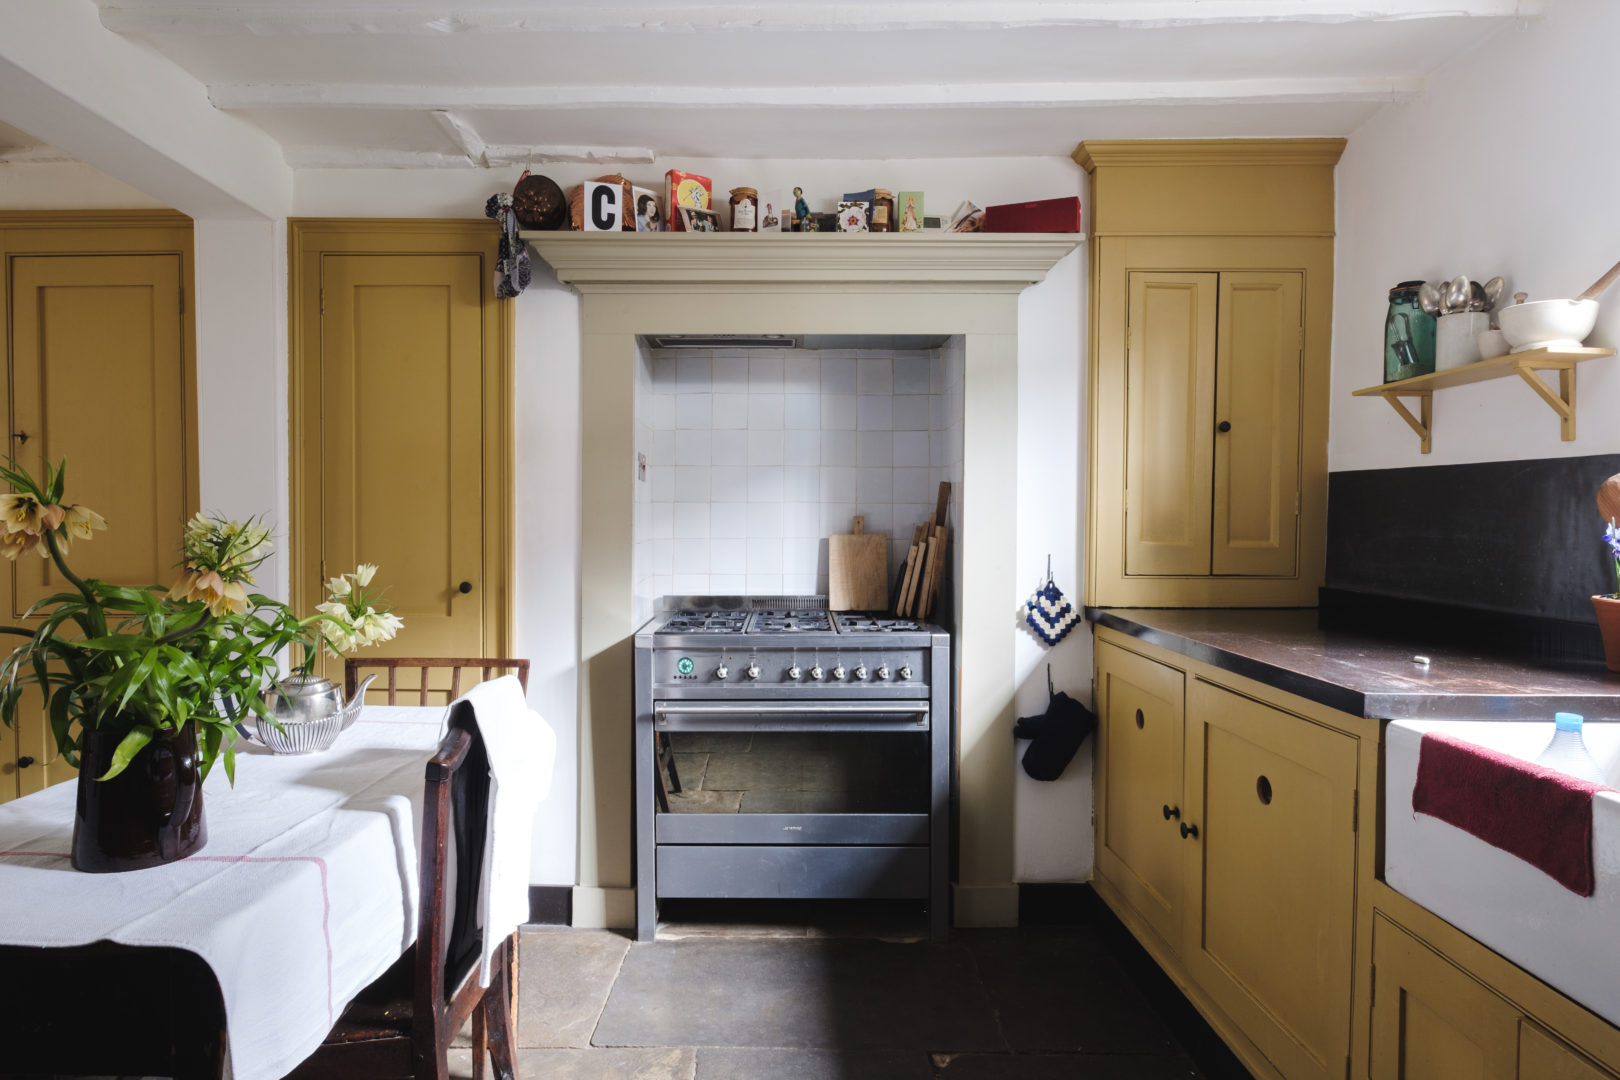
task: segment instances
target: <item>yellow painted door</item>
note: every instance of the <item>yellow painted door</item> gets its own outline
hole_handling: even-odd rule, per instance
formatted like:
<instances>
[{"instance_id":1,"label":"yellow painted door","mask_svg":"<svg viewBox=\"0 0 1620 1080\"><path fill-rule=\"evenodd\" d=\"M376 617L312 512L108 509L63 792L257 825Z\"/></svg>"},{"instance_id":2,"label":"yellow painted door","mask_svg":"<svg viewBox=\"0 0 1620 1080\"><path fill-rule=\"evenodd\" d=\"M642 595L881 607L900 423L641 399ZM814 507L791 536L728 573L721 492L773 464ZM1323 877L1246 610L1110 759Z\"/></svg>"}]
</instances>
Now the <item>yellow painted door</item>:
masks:
<instances>
[{"instance_id":1,"label":"yellow painted door","mask_svg":"<svg viewBox=\"0 0 1620 1080\"><path fill-rule=\"evenodd\" d=\"M1211 567L1211 511L1213 455L1213 411L1216 377L1217 273L1129 273L1127 344L1125 571L1131 575L1209 575Z\"/></svg>"},{"instance_id":2,"label":"yellow painted door","mask_svg":"<svg viewBox=\"0 0 1620 1080\"><path fill-rule=\"evenodd\" d=\"M1532 1022L1524 1021L1520 1029L1518 1080L1614 1080L1614 1074L1598 1066Z\"/></svg>"},{"instance_id":3,"label":"yellow painted door","mask_svg":"<svg viewBox=\"0 0 1620 1080\"><path fill-rule=\"evenodd\" d=\"M1187 690L1187 818L1199 831L1184 842L1187 897L1183 949L1189 974L1290 1080L1343 1078L1349 1054L1356 857L1355 810L1358 758L1355 739L1196 679Z\"/></svg>"},{"instance_id":4,"label":"yellow painted door","mask_svg":"<svg viewBox=\"0 0 1620 1080\"><path fill-rule=\"evenodd\" d=\"M19 256L11 261L10 453L38 476L44 460L67 460L67 498L95 509L107 519L109 530L71 548L70 564L78 575L123 584L169 583L174 575L192 485L187 455L188 407L181 306L182 262L178 254ZM16 759L4 758L15 779L0 775L0 798L29 793L72 777L76 772L57 757L43 713L28 709L20 713ZM9 621L16 626L31 603L66 587L50 561L27 555L5 566Z\"/></svg>"},{"instance_id":5,"label":"yellow painted door","mask_svg":"<svg viewBox=\"0 0 1620 1080\"><path fill-rule=\"evenodd\" d=\"M1182 854L1178 826L1181 816L1184 673L1101 641L1096 645L1097 695L1100 703L1098 789L1098 870L1172 949L1178 948L1181 937Z\"/></svg>"},{"instance_id":6,"label":"yellow painted door","mask_svg":"<svg viewBox=\"0 0 1620 1080\"><path fill-rule=\"evenodd\" d=\"M1222 272L1219 284L1218 342L1216 353L1212 570L1216 575L1293 575L1297 569L1301 426L1302 274L1284 272Z\"/></svg>"},{"instance_id":7,"label":"yellow painted door","mask_svg":"<svg viewBox=\"0 0 1620 1080\"><path fill-rule=\"evenodd\" d=\"M1370 1080L1513 1080L1518 1074L1519 1013L1503 998L1381 916L1374 919L1374 965Z\"/></svg>"},{"instance_id":8,"label":"yellow painted door","mask_svg":"<svg viewBox=\"0 0 1620 1080\"><path fill-rule=\"evenodd\" d=\"M321 537L319 565L309 568L324 580L367 562L381 567L375 582L406 626L393 642L361 650L357 655L476 657L485 655L483 635L482 363L481 262L477 255L328 255L322 257L317 309L321 311L319 454ZM336 678L342 666L328 665L329 676Z\"/></svg>"}]
</instances>

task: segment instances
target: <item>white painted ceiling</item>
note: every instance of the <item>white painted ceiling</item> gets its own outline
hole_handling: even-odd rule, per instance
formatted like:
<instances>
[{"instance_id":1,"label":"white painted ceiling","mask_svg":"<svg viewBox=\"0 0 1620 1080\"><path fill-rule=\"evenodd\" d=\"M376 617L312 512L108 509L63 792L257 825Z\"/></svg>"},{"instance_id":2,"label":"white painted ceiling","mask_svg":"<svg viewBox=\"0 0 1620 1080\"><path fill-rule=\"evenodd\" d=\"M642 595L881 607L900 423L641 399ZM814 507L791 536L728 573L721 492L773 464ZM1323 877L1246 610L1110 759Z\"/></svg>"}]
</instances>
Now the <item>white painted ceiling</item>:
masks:
<instances>
[{"instance_id":1,"label":"white painted ceiling","mask_svg":"<svg viewBox=\"0 0 1620 1080\"><path fill-rule=\"evenodd\" d=\"M97 0L104 28L146 44L199 79L216 107L238 113L273 135L295 167L374 165L468 167L565 160L648 161L656 157L900 158L1067 154L1080 138L1346 135L1384 104L1418 93L1429 71L1545 7L1544 0L696 0L465 0ZM0 149L27 143L1 126Z\"/></svg>"}]
</instances>

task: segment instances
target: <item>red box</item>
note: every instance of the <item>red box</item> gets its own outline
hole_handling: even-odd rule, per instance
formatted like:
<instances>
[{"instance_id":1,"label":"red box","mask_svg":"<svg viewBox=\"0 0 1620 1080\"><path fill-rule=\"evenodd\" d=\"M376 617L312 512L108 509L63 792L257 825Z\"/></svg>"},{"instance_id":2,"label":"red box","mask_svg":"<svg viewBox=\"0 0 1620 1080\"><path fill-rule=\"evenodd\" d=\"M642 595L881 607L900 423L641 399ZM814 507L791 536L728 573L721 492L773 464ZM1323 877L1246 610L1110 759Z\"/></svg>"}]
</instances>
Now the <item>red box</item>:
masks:
<instances>
[{"instance_id":1,"label":"red box","mask_svg":"<svg viewBox=\"0 0 1620 1080\"><path fill-rule=\"evenodd\" d=\"M1081 231L1081 203L1078 197L1071 196L1044 200L985 207L983 232L1018 233L1076 233Z\"/></svg>"}]
</instances>

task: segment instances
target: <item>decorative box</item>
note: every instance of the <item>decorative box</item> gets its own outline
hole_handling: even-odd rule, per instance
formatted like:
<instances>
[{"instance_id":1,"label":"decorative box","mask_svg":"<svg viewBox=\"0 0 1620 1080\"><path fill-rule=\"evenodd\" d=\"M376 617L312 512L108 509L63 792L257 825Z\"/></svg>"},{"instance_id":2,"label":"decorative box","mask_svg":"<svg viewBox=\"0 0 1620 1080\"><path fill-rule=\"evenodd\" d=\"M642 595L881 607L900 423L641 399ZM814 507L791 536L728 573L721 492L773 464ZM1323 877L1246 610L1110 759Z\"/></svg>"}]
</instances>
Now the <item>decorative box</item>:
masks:
<instances>
[{"instance_id":1,"label":"decorative box","mask_svg":"<svg viewBox=\"0 0 1620 1080\"><path fill-rule=\"evenodd\" d=\"M985 207L983 231L1009 233L1075 233L1081 230L1081 203L1077 196Z\"/></svg>"},{"instance_id":2,"label":"decorative box","mask_svg":"<svg viewBox=\"0 0 1620 1080\"><path fill-rule=\"evenodd\" d=\"M712 209L712 182L710 178L681 170L671 169L666 174L666 204L672 231L684 231L684 222L679 211L682 207L697 210L708 211Z\"/></svg>"}]
</instances>

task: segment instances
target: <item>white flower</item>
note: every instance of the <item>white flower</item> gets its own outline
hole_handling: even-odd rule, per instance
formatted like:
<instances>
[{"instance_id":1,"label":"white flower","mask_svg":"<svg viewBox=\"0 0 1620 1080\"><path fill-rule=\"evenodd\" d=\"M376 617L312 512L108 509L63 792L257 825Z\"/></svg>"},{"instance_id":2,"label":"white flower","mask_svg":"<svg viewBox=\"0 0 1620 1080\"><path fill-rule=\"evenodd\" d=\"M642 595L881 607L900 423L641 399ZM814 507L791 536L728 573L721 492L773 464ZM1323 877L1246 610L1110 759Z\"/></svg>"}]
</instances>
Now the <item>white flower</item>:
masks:
<instances>
[{"instance_id":1,"label":"white flower","mask_svg":"<svg viewBox=\"0 0 1620 1080\"><path fill-rule=\"evenodd\" d=\"M335 599L340 599L350 595L352 588L347 576L338 576L329 580L327 587L328 593Z\"/></svg>"},{"instance_id":2,"label":"white flower","mask_svg":"<svg viewBox=\"0 0 1620 1080\"><path fill-rule=\"evenodd\" d=\"M369 585L378 568L375 564L361 563L352 576L355 582L362 587Z\"/></svg>"}]
</instances>

